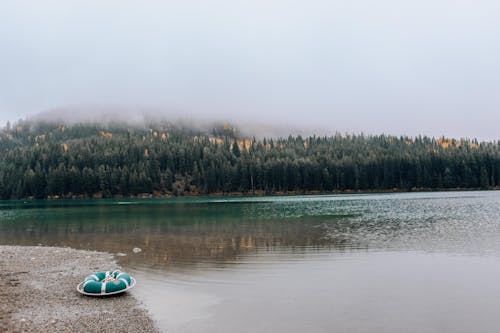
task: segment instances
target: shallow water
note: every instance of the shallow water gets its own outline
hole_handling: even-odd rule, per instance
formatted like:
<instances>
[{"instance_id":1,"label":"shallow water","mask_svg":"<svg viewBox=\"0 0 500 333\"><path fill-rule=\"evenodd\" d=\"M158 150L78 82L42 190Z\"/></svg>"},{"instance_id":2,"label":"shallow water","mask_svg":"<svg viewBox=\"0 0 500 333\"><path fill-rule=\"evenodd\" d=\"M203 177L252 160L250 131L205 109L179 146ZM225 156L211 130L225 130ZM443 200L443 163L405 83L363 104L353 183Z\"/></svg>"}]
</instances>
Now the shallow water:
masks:
<instances>
[{"instance_id":1,"label":"shallow water","mask_svg":"<svg viewBox=\"0 0 500 333\"><path fill-rule=\"evenodd\" d=\"M500 192L436 192L396 194L235 198L204 198L133 200L0 202L0 244L40 244L109 251L116 254L121 264L137 278L139 283L134 292L143 299L163 330L170 332L379 332L498 332L500 325L495 317L500 305ZM143 251L134 253L135 246Z\"/></svg>"}]
</instances>

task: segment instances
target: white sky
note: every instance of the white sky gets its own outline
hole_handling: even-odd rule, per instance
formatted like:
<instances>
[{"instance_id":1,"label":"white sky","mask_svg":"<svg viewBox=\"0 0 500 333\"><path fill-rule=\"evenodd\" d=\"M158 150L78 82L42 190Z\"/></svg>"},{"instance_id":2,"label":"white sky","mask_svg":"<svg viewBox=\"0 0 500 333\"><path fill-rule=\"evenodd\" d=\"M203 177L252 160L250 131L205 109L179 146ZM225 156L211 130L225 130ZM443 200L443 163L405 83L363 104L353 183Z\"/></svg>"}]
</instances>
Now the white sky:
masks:
<instances>
[{"instance_id":1,"label":"white sky","mask_svg":"<svg viewBox=\"0 0 500 333\"><path fill-rule=\"evenodd\" d=\"M327 131L446 136L500 139L500 7L500 1L421 0L417 1L393 0L298 1L290 0L198 0L161 1L57 0L0 0L0 124L48 110L61 108L81 112L94 108L156 109L169 114L208 118L215 117L241 123L253 121L297 128L320 128Z\"/></svg>"}]
</instances>

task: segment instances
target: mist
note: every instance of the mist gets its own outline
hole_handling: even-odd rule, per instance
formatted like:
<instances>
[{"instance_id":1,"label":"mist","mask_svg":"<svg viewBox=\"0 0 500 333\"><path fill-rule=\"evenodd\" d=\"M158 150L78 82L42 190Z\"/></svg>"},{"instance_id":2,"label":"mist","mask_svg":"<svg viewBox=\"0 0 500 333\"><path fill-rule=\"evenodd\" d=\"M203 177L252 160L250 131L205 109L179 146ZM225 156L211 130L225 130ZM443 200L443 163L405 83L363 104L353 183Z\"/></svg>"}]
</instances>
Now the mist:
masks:
<instances>
[{"instance_id":1,"label":"mist","mask_svg":"<svg viewBox=\"0 0 500 333\"><path fill-rule=\"evenodd\" d=\"M500 120L500 46L498 42L500 3L486 0L473 1L427 0L411 3L391 0L371 1L235 1L221 0L209 2L191 0L180 2L94 1L8 1L0 3L0 69L0 124L27 118L42 118L56 115L68 122L109 119L122 119L134 123L157 117L194 123L228 122L250 131L261 130L267 134L315 134L352 133L467 137L488 140L499 139L496 125Z\"/></svg>"},{"instance_id":2,"label":"mist","mask_svg":"<svg viewBox=\"0 0 500 333\"><path fill-rule=\"evenodd\" d=\"M234 129L236 135L243 137L269 138L284 137L291 135L311 136L316 135L331 135L332 133L326 128L302 126L298 124L293 125L289 123L281 124L273 122L266 122L261 120L239 119L235 117L229 117L222 115L205 115L183 114L174 110L166 110L150 108L104 107L91 106L79 107L74 106L70 108L61 108L38 113L20 120L35 123L43 123L64 124L68 126L79 124L89 124L101 126L104 128L115 125L145 128L167 124L174 127L202 133L210 133L216 127L228 125Z\"/></svg>"}]
</instances>

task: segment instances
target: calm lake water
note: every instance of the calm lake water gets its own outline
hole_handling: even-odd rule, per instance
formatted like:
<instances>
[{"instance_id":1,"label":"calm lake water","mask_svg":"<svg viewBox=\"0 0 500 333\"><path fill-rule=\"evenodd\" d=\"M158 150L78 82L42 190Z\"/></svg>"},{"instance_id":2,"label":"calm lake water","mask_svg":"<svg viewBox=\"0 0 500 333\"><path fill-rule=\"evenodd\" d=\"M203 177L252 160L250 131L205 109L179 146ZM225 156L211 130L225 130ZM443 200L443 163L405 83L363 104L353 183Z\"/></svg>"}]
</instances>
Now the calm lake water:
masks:
<instances>
[{"instance_id":1,"label":"calm lake water","mask_svg":"<svg viewBox=\"0 0 500 333\"><path fill-rule=\"evenodd\" d=\"M233 198L191 198L181 199L0 202L0 244L69 246L73 248L103 250L116 254L120 264L137 278L138 286L132 291L141 298L165 332L500 332L500 192L435 192L395 194ZM136 247L143 251L134 253Z\"/></svg>"}]
</instances>

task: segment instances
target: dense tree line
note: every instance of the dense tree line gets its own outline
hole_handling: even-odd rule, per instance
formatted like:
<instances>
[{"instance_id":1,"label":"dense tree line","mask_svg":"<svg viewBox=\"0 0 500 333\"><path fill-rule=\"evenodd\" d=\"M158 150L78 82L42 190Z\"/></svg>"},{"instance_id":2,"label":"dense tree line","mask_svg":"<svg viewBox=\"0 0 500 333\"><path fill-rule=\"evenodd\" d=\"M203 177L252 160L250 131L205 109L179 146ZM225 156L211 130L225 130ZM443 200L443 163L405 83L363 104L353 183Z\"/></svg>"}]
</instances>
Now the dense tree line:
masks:
<instances>
[{"instance_id":1,"label":"dense tree line","mask_svg":"<svg viewBox=\"0 0 500 333\"><path fill-rule=\"evenodd\" d=\"M347 135L336 135L328 137L312 137L290 136L286 138L246 139L238 137L232 128L225 126L214 127L210 132L195 131L166 124L157 124L145 127L133 127L122 125L77 124L69 125L21 121L0 131L0 198L5 199L61 197L120 196L132 196L141 194L174 195L241 192L246 193L260 193L362 190L399 190L465 188L490 188L498 186L500 181L500 142L478 142L474 140L451 140L442 138Z\"/></svg>"}]
</instances>

